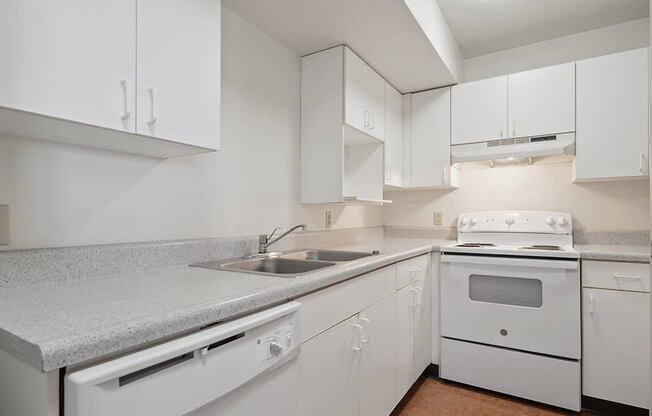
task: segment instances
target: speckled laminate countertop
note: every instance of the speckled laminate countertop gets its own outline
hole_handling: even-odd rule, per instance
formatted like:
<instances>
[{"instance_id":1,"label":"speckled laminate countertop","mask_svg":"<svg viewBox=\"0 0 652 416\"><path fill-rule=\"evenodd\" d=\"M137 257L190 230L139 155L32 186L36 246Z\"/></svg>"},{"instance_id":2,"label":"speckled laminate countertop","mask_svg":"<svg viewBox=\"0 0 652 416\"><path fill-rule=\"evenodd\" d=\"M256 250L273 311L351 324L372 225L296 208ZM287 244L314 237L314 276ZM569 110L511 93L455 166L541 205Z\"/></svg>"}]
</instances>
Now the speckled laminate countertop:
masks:
<instances>
[{"instance_id":1,"label":"speckled laminate countertop","mask_svg":"<svg viewBox=\"0 0 652 416\"><path fill-rule=\"evenodd\" d=\"M340 247L344 249L380 250L381 254L314 272L299 278L285 278L205 269L183 266L83 280L31 286L0 290L0 347L42 371L48 371L101 358L173 336L177 336L200 327L287 301L307 293L407 258L437 250L449 240L398 238L387 238L377 243Z\"/></svg>"},{"instance_id":2,"label":"speckled laminate countertop","mask_svg":"<svg viewBox=\"0 0 652 416\"><path fill-rule=\"evenodd\" d=\"M582 259L587 260L621 261L630 262L641 262L646 263L650 262L650 247L646 245L644 246L620 245L575 245L576 249L580 252Z\"/></svg>"}]
</instances>

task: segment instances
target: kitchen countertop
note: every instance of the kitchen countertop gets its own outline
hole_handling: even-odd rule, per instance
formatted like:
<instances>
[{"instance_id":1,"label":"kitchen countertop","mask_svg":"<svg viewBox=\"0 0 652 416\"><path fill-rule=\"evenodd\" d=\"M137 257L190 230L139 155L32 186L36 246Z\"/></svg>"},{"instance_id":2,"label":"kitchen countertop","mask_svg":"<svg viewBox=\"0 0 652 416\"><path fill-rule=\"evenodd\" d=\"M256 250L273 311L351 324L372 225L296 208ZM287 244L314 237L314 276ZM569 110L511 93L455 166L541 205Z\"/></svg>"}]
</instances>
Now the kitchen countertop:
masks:
<instances>
[{"instance_id":1,"label":"kitchen countertop","mask_svg":"<svg viewBox=\"0 0 652 416\"><path fill-rule=\"evenodd\" d=\"M46 372L67 366L95 360L189 332L203 326L272 306L353 277L408 258L438 250L441 245L448 244L450 240L399 238L386 238L380 242L339 247L348 250L379 250L382 254L316 271L299 278L287 278L214 270L183 266L89 279L0 290L0 347L38 369Z\"/></svg>"},{"instance_id":2,"label":"kitchen countertop","mask_svg":"<svg viewBox=\"0 0 652 416\"><path fill-rule=\"evenodd\" d=\"M619 261L630 262L635 262L650 263L650 246L648 245L639 246L625 245L575 245L576 249L580 252L582 259L587 260Z\"/></svg>"}]
</instances>

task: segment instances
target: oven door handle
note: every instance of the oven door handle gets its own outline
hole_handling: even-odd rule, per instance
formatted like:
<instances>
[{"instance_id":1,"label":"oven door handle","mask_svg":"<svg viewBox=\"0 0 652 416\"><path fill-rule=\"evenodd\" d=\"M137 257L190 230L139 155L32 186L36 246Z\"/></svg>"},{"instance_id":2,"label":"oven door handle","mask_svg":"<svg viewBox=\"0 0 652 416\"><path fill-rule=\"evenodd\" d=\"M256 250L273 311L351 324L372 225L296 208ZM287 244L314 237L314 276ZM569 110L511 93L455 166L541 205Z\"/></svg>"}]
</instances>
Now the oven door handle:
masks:
<instances>
[{"instance_id":1,"label":"oven door handle","mask_svg":"<svg viewBox=\"0 0 652 416\"><path fill-rule=\"evenodd\" d=\"M577 270L579 266L576 259L563 260L557 259L542 259L503 257L476 256L441 254L441 263L479 264L480 265L495 265L509 267L522 267L535 268L550 269Z\"/></svg>"}]
</instances>

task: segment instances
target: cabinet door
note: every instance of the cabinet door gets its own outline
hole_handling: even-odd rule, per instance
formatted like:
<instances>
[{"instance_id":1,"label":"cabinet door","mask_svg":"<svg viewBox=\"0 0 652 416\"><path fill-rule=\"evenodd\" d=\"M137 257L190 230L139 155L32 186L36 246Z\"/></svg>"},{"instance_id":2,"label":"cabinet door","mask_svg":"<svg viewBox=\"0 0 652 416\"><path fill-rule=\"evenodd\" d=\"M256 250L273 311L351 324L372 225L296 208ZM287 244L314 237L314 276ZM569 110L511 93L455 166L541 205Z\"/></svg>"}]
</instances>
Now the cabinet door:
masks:
<instances>
[{"instance_id":1,"label":"cabinet door","mask_svg":"<svg viewBox=\"0 0 652 416\"><path fill-rule=\"evenodd\" d=\"M118 0L109 2L98 0L62 0L58 1L38 0L10 0L0 3L0 54L2 61L0 68L0 106L21 110L113 129L135 132L134 112L135 96L135 81L136 27L135 0Z\"/></svg>"},{"instance_id":2,"label":"cabinet door","mask_svg":"<svg viewBox=\"0 0 652 416\"><path fill-rule=\"evenodd\" d=\"M583 296L583 395L644 408L648 408L649 382L649 294L621 291L584 288Z\"/></svg>"},{"instance_id":3,"label":"cabinet door","mask_svg":"<svg viewBox=\"0 0 652 416\"><path fill-rule=\"evenodd\" d=\"M575 175L577 180L588 179L648 176L648 122L649 118L648 103L648 50L645 48L632 51L589 59L577 62L577 119Z\"/></svg>"},{"instance_id":4,"label":"cabinet door","mask_svg":"<svg viewBox=\"0 0 652 416\"><path fill-rule=\"evenodd\" d=\"M401 94L390 85L386 84L385 93L385 173L385 185L402 186L403 132L403 100Z\"/></svg>"},{"instance_id":5,"label":"cabinet door","mask_svg":"<svg viewBox=\"0 0 652 416\"><path fill-rule=\"evenodd\" d=\"M507 76L493 78L456 85L451 88L451 118L452 122L451 129L451 141L452 145L499 139L507 136Z\"/></svg>"},{"instance_id":6,"label":"cabinet door","mask_svg":"<svg viewBox=\"0 0 652 416\"><path fill-rule=\"evenodd\" d=\"M354 347L359 346L361 341L360 332L356 332L354 326L358 321L358 317L354 316L342 322L304 343L299 357L300 363L300 385L299 398L300 404L299 415L321 416L330 416L334 415L349 416L357 416L358 362L358 354L363 351L354 351Z\"/></svg>"},{"instance_id":7,"label":"cabinet door","mask_svg":"<svg viewBox=\"0 0 652 416\"><path fill-rule=\"evenodd\" d=\"M449 184L448 174L450 163L450 88L443 88L412 94L411 102L411 186L418 187L429 187L444 186Z\"/></svg>"},{"instance_id":8,"label":"cabinet door","mask_svg":"<svg viewBox=\"0 0 652 416\"><path fill-rule=\"evenodd\" d=\"M219 149L220 117L220 68L221 0L138 0L137 14L138 18L137 74L138 78L137 100L138 106L137 133L212 149Z\"/></svg>"},{"instance_id":9,"label":"cabinet door","mask_svg":"<svg viewBox=\"0 0 652 416\"><path fill-rule=\"evenodd\" d=\"M423 278L416 281L414 286L417 290L414 312L414 351L414 369L413 378L415 381L432 362L432 346L433 342L432 333L432 277L430 271L430 267L426 267L426 273L424 273Z\"/></svg>"},{"instance_id":10,"label":"cabinet door","mask_svg":"<svg viewBox=\"0 0 652 416\"><path fill-rule=\"evenodd\" d=\"M359 416L385 416L390 414L396 403L395 375L396 367L396 345L395 341L396 329L396 295L392 293L360 313L360 323L363 327L364 340L362 350L360 354L359 386Z\"/></svg>"},{"instance_id":11,"label":"cabinet door","mask_svg":"<svg viewBox=\"0 0 652 416\"><path fill-rule=\"evenodd\" d=\"M370 113L369 126L369 134L381 141L384 141L385 135L385 87L386 81L372 69L369 67L367 83L367 94L369 98L369 109Z\"/></svg>"},{"instance_id":12,"label":"cabinet door","mask_svg":"<svg viewBox=\"0 0 652 416\"><path fill-rule=\"evenodd\" d=\"M508 75L508 95L509 137L517 137L532 136L575 131L575 63L569 63Z\"/></svg>"},{"instance_id":13,"label":"cabinet door","mask_svg":"<svg viewBox=\"0 0 652 416\"><path fill-rule=\"evenodd\" d=\"M368 133L370 124L370 99L367 91L370 68L354 52L345 47L345 123L360 130Z\"/></svg>"},{"instance_id":14,"label":"cabinet door","mask_svg":"<svg viewBox=\"0 0 652 416\"><path fill-rule=\"evenodd\" d=\"M396 292L396 346L396 354L397 358L396 363L397 368L396 375L396 401L398 402L406 393L413 384L414 364L414 307L416 300L416 291L412 285L408 285Z\"/></svg>"}]
</instances>

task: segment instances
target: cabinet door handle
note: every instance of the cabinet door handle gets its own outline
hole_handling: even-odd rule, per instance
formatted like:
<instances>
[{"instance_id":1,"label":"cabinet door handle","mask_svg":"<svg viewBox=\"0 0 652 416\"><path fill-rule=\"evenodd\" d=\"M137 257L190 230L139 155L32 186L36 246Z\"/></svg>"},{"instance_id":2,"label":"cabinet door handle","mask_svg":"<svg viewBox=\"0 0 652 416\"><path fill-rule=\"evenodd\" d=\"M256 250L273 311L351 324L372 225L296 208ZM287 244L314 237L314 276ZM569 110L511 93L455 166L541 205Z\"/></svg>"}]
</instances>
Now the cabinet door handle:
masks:
<instances>
[{"instance_id":1,"label":"cabinet door handle","mask_svg":"<svg viewBox=\"0 0 652 416\"><path fill-rule=\"evenodd\" d=\"M390 180L391 178L391 167L387 167L386 170L386 180Z\"/></svg>"},{"instance_id":2,"label":"cabinet door handle","mask_svg":"<svg viewBox=\"0 0 652 416\"><path fill-rule=\"evenodd\" d=\"M641 279L641 277L637 275L629 275L615 274L612 276L616 279L621 280L627 280L640 281Z\"/></svg>"},{"instance_id":3,"label":"cabinet door handle","mask_svg":"<svg viewBox=\"0 0 652 416\"><path fill-rule=\"evenodd\" d=\"M371 112L370 115L370 130L373 130L375 127L375 117L373 112Z\"/></svg>"},{"instance_id":4,"label":"cabinet door handle","mask_svg":"<svg viewBox=\"0 0 652 416\"><path fill-rule=\"evenodd\" d=\"M595 303L594 295L592 293L590 294L589 295L589 315L593 316L595 315L595 311L594 307Z\"/></svg>"},{"instance_id":5,"label":"cabinet door handle","mask_svg":"<svg viewBox=\"0 0 652 416\"><path fill-rule=\"evenodd\" d=\"M361 325L362 331L362 337L361 342L364 343L369 343L369 340L367 336L366 329L364 325ZM370 320L369 319L365 317L361 317L360 320L362 322L368 325L370 322Z\"/></svg>"},{"instance_id":6,"label":"cabinet door handle","mask_svg":"<svg viewBox=\"0 0 652 416\"><path fill-rule=\"evenodd\" d=\"M369 126L369 112L365 110L364 113L364 127L366 130Z\"/></svg>"},{"instance_id":7,"label":"cabinet door handle","mask_svg":"<svg viewBox=\"0 0 652 416\"><path fill-rule=\"evenodd\" d=\"M128 92L129 83L127 79L121 79L120 82L123 92L123 113L121 116L121 120L126 120L130 118L131 114L130 110L129 109L129 90Z\"/></svg>"},{"instance_id":8,"label":"cabinet door handle","mask_svg":"<svg viewBox=\"0 0 652 416\"><path fill-rule=\"evenodd\" d=\"M411 302L410 307L415 308L417 305L416 296L418 292L418 289L414 288L412 288L411 290L410 288L411 294Z\"/></svg>"},{"instance_id":9,"label":"cabinet door handle","mask_svg":"<svg viewBox=\"0 0 652 416\"><path fill-rule=\"evenodd\" d=\"M450 168L448 167L444 167L442 173L443 181L443 185L449 185L450 183Z\"/></svg>"},{"instance_id":10,"label":"cabinet door handle","mask_svg":"<svg viewBox=\"0 0 652 416\"><path fill-rule=\"evenodd\" d=\"M643 174L647 174L648 173L648 169L647 164L648 164L647 159L643 153L644 152L640 152L639 155L639 172Z\"/></svg>"},{"instance_id":11,"label":"cabinet door handle","mask_svg":"<svg viewBox=\"0 0 652 416\"><path fill-rule=\"evenodd\" d=\"M155 88L150 88L149 87L148 92L150 96L151 108L151 113L150 120L146 123L151 126L156 123L157 119L155 109L155 95L157 91Z\"/></svg>"},{"instance_id":12,"label":"cabinet door handle","mask_svg":"<svg viewBox=\"0 0 652 416\"><path fill-rule=\"evenodd\" d=\"M513 119L512 122L512 137L516 137L516 119Z\"/></svg>"},{"instance_id":13,"label":"cabinet door handle","mask_svg":"<svg viewBox=\"0 0 652 416\"><path fill-rule=\"evenodd\" d=\"M501 120L500 125L500 138L503 138L504 136L504 124L503 120Z\"/></svg>"},{"instance_id":14,"label":"cabinet door handle","mask_svg":"<svg viewBox=\"0 0 652 416\"><path fill-rule=\"evenodd\" d=\"M356 334L360 334L363 329L361 325L359 324L354 324L353 326L355 335ZM356 351L361 351L362 349L362 343L357 344L357 346L354 342L353 350Z\"/></svg>"}]
</instances>

